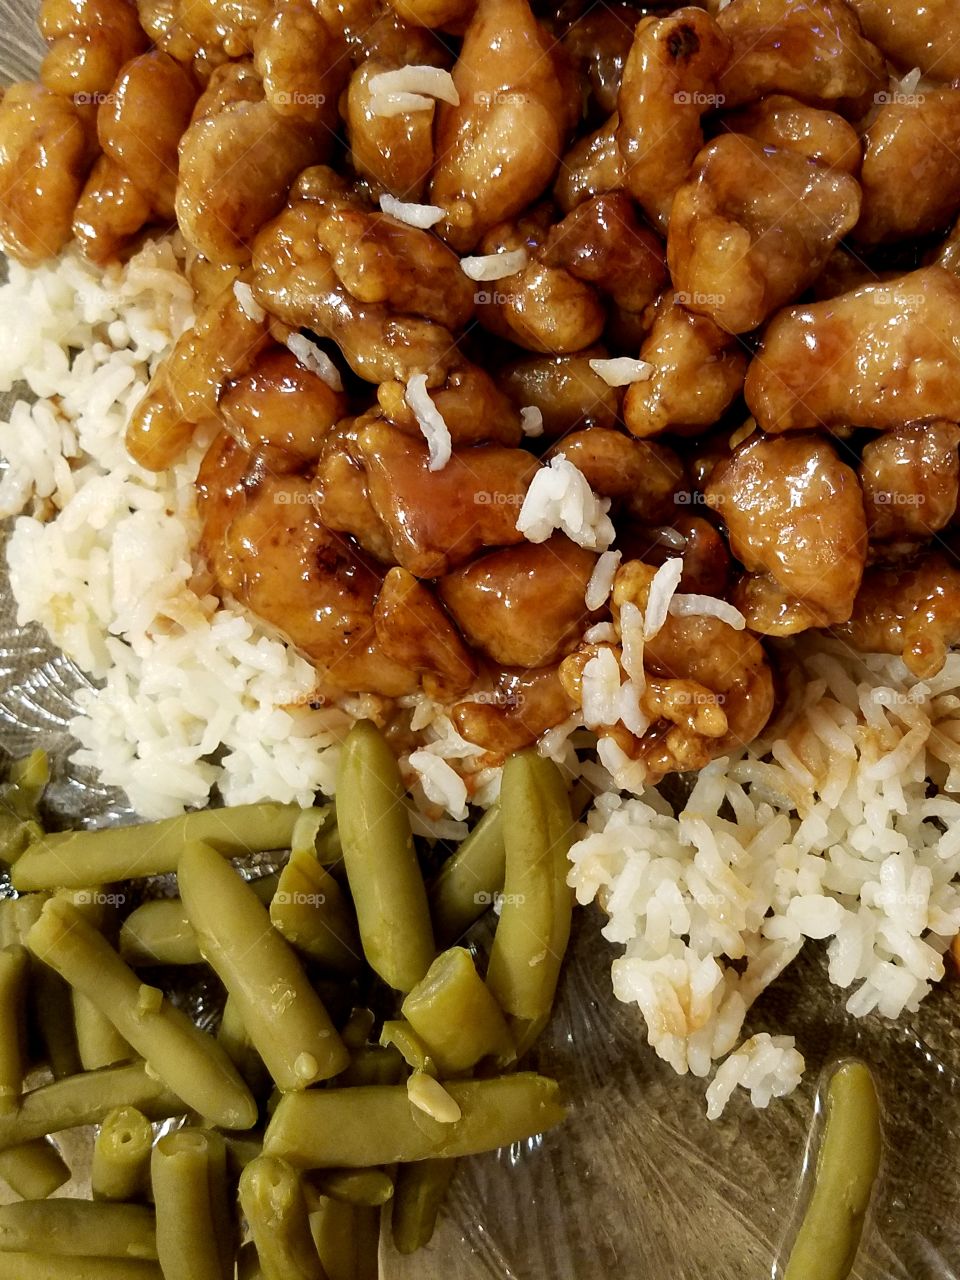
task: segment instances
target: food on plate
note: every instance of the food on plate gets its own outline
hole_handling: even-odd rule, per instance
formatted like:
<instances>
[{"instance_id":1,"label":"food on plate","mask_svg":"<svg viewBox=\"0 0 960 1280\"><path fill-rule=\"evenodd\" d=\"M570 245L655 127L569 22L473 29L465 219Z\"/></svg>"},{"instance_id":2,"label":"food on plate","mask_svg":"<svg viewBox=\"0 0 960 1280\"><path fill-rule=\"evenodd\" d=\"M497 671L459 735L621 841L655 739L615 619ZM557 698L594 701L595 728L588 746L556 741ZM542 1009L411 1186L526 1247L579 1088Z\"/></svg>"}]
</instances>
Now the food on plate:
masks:
<instances>
[{"instance_id":1,"label":"food on plate","mask_svg":"<svg viewBox=\"0 0 960 1280\"><path fill-rule=\"evenodd\" d=\"M261 1150L245 1151L242 1190L255 1243L241 1270L316 1274L347 1226L369 1250L371 1203L344 1204L288 1169L406 1162L394 1185L394 1231L403 1251L428 1240L456 1156L560 1120L552 1085L522 1067L555 1002L575 899L605 912L616 996L639 1007L650 1046L678 1072L703 1078L712 1119L741 1087L759 1107L797 1087L806 1065L794 1039L756 1026L755 1001L811 940L826 941L828 973L853 1015L912 1013L944 975L944 955L960 928L960 630L956 621L960 348L958 121L960 90L934 49L952 14L862 0L731 0L702 7L533 8L521 0L252 0L248 5L44 0L39 21L49 48L36 83L11 86L0 105L0 242L10 260L0 386L28 385L0 430L0 512L17 516L6 554L21 622L38 622L91 681L77 693L76 761L123 791L148 826L44 833L42 756L16 766L5 794L0 846L17 899L0 905L0 1016L13 1027L28 987L54 1081L24 1095L16 1041L0 1054L0 1139L8 1126L11 1180L44 1187L60 1177L47 1120L107 1117L102 1078L116 1072L112 1104L153 1118L185 1105L225 1132L252 1126L271 1079L281 1092ZM142 973L206 965L228 993L216 1037L194 1027ZM167 1154L195 1171L224 1165L222 1143L194 1126ZM498 920L485 968L461 944L492 905ZM147 897L118 914L103 897L122 882L148 883ZM391 1000L343 1008L349 985L380 983ZM178 897L157 897L148 885L176 873Z\"/></svg>"}]
</instances>

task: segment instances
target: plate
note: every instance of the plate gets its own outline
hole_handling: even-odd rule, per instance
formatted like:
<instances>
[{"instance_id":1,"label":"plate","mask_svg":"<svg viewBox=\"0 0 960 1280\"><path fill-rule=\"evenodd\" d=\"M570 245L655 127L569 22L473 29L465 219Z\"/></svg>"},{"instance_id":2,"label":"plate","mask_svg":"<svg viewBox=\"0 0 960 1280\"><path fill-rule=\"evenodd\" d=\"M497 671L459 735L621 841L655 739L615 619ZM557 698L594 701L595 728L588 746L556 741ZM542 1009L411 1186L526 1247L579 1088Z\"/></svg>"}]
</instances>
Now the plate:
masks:
<instances>
[{"instance_id":1,"label":"plate","mask_svg":"<svg viewBox=\"0 0 960 1280\"><path fill-rule=\"evenodd\" d=\"M753 1008L744 1032L793 1033L808 1063L803 1085L789 1098L756 1112L739 1089L716 1124L705 1119L704 1081L678 1077L647 1047L640 1012L613 999L608 971L615 952L601 937L599 912L579 909L555 1016L530 1064L559 1079L572 1110L567 1124L541 1138L462 1162L431 1247L406 1260L385 1248L380 1271L389 1280L599 1280L621 1275L637 1280L764 1280L774 1273L777 1254L795 1219L804 1156L820 1069L833 1058L853 1052L874 1068L884 1110L886 1155L854 1276L859 1280L953 1280L960 1275L960 991L954 970L915 1015L895 1025L875 1016L857 1022L843 1013L843 994L830 986L815 942ZM19 628L4 570L0 574L0 752L15 757L41 746L51 753L54 775L47 797L48 818L59 827L131 818L125 798L70 762L69 720L84 676L33 627ZM0 83L34 75L42 48L32 0L0 0Z\"/></svg>"}]
</instances>

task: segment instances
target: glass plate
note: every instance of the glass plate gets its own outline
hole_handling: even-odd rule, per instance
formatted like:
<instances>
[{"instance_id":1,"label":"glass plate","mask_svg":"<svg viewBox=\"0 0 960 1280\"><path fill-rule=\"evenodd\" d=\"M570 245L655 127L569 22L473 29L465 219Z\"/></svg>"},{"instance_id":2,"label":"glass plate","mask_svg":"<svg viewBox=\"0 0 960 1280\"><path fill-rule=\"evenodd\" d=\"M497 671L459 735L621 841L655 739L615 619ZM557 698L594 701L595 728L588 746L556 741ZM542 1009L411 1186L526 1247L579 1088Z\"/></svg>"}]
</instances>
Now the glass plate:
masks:
<instances>
[{"instance_id":1,"label":"glass plate","mask_svg":"<svg viewBox=\"0 0 960 1280\"><path fill-rule=\"evenodd\" d=\"M883 1170L854 1276L861 1280L953 1280L960 1274L960 1033L956 1013L960 994L954 970L914 1016L894 1025L875 1016L857 1023L843 1013L844 994L829 986L815 942L755 1006L744 1032L793 1033L808 1063L804 1084L793 1096L760 1113L738 1089L719 1123L705 1120L704 1081L678 1077L648 1048L638 1010L615 1002L608 977L614 950L599 936L601 917L592 909L578 911L556 1015L534 1055L536 1067L557 1076L572 1107L567 1124L542 1138L462 1162L436 1235L429 1248L405 1260L386 1249L381 1274L393 1280L595 1280L621 1274L636 1280L766 1280L795 1214L801 1169L820 1068L836 1056L856 1052L874 1067L884 1107L886 1144ZM68 723L83 676L35 627L18 628L4 570L0 576L0 750L14 757L40 745L51 752L55 777L48 794L49 816L60 825L130 817L124 798L70 763ZM36 29L34 0L0 0L0 83L34 75L42 45Z\"/></svg>"}]
</instances>

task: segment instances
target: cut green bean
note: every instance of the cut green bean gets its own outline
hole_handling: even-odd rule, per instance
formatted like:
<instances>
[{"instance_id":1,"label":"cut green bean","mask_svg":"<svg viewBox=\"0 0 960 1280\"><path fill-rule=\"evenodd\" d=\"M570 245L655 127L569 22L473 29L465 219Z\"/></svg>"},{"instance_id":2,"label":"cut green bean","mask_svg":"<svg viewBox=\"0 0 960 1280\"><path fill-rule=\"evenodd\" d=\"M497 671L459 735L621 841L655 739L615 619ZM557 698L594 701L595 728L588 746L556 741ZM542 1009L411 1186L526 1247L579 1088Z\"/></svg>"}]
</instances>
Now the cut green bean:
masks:
<instances>
[{"instance_id":1,"label":"cut green bean","mask_svg":"<svg viewBox=\"0 0 960 1280\"><path fill-rule=\"evenodd\" d=\"M0 1116L0 1150L11 1148L63 1130L99 1123L117 1106L132 1105L154 1120L182 1114L185 1109L183 1102L158 1079L148 1073L145 1063L138 1063L75 1075L23 1094L19 1110L8 1116Z\"/></svg>"},{"instance_id":2,"label":"cut green bean","mask_svg":"<svg viewBox=\"0 0 960 1280\"><path fill-rule=\"evenodd\" d=\"M26 1065L26 1002L29 959L26 949L20 945L0 949L0 1114L8 1114L16 1110L22 1089Z\"/></svg>"},{"instance_id":3,"label":"cut green bean","mask_svg":"<svg viewBox=\"0 0 960 1280\"><path fill-rule=\"evenodd\" d=\"M49 1139L39 1138L22 1145L0 1150L0 1178L23 1200L38 1200L45 1199L70 1179L70 1171L57 1149Z\"/></svg>"},{"instance_id":4,"label":"cut green bean","mask_svg":"<svg viewBox=\"0 0 960 1280\"><path fill-rule=\"evenodd\" d=\"M368 1045L353 1051L348 1067L337 1077L337 1086L391 1085L399 1083L404 1074L404 1060L396 1048Z\"/></svg>"},{"instance_id":5,"label":"cut green bean","mask_svg":"<svg viewBox=\"0 0 960 1280\"><path fill-rule=\"evenodd\" d=\"M3 1255L3 1280L165 1280L158 1265L152 1262L104 1257L78 1258L37 1253L8 1253Z\"/></svg>"},{"instance_id":6,"label":"cut green bean","mask_svg":"<svg viewBox=\"0 0 960 1280\"><path fill-rule=\"evenodd\" d=\"M377 1280L379 1273L378 1259L380 1227L380 1209L352 1205L323 1197L310 1216L310 1228L327 1280Z\"/></svg>"},{"instance_id":7,"label":"cut green bean","mask_svg":"<svg viewBox=\"0 0 960 1280\"><path fill-rule=\"evenodd\" d=\"M239 1004L235 997L228 994L217 1033L218 1040L255 1096L260 1097L269 1089L270 1083L269 1073L248 1032L242 1016Z\"/></svg>"},{"instance_id":8,"label":"cut green bean","mask_svg":"<svg viewBox=\"0 0 960 1280\"><path fill-rule=\"evenodd\" d=\"M179 898L151 899L133 911L124 921L120 932L119 949L122 956L131 966L175 966L199 964L203 961L195 931ZM266 905L271 901L279 881L279 874L271 874L246 881L260 901Z\"/></svg>"},{"instance_id":9,"label":"cut green bean","mask_svg":"<svg viewBox=\"0 0 960 1280\"><path fill-rule=\"evenodd\" d=\"M39 1201L23 1201L0 1206L0 1252L42 1252L75 1257L112 1257L155 1261L157 1257L154 1212L145 1206L66 1199L48 1199Z\"/></svg>"},{"instance_id":10,"label":"cut green bean","mask_svg":"<svg viewBox=\"0 0 960 1280\"><path fill-rule=\"evenodd\" d=\"M323 1196L352 1204L374 1207L387 1203L394 1196L394 1179L383 1169L330 1169L317 1171L308 1176L304 1185L311 1207L316 1197Z\"/></svg>"},{"instance_id":11,"label":"cut green bean","mask_svg":"<svg viewBox=\"0 0 960 1280\"><path fill-rule=\"evenodd\" d=\"M437 1065L431 1056L428 1048L409 1023L401 1019L385 1021L382 1028L380 1040L381 1047L394 1047L400 1054L406 1064L413 1069L435 1075L437 1071Z\"/></svg>"},{"instance_id":12,"label":"cut green bean","mask_svg":"<svg viewBox=\"0 0 960 1280\"><path fill-rule=\"evenodd\" d=\"M257 1105L224 1050L154 988L145 988L134 973L96 930L66 900L50 899L27 937L31 950L92 1001L111 1021L124 1038L146 1061L148 1065L188 1106L221 1127L244 1129L256 1123Z\"/></svg>"},{"instance_id":13,"label":"cut green bean","mask_svg":"<svg viewBox=\"0 0 960 1280\"><path fill-rule=\"evenodd\" d=\"M227 1166L231 1180L235 1182L246 1165L262 1154L262 1133L249 1136L232 1134L225 1135Z\"/></svg>"},{"instance_id":14,"label":"cut green bean","mask_svg":"<svg viewBox=\"0 0 960 1280\"><path fill-rule=\"evenodd\" d=\"M311 1236L307 1208L298 1174L290 1165L281 1160L264 1156L250 1163L242 1173L239 1186L240 1202L256 1247L264 1280L326 1280L317 1250Z\"/></svg>"},{"instance_id":15,"label":"cut green bean","mask_svg":"<svg viewBox=\"0 0 960 1280\"><path fill-rule=\"evenodd\" d=\"M11 865L30 844L43 837L43 830L39 824L37 808L44 789L49 779L49 766L46 752L37 749L29 757L14 762L10 769L9 782L0 795L0 860Z\"/></svg>"},{"instance_id":16,"label":"cut green bean","mask_svg":"<svg viewBox=\"0 0 960 1280\"><path fill-rule=\"evenodd\" d=\"M406 993L423 977L436 953L426 893L416 855L405 799L405 791L396 758L380 731L369 721L360 721L352 728L344 744L337 787L337 817L347 875L355 906L364 953L369 965L389 986Z\"/></svg>"},{"instance_id":17,"label":"cut green bean","mask_svg":"<svg viewBox=\"0 0 960 1280\"><path fill-rule=\"evenodd\" d=\"M566 881L568 852L574 835L565 786L557 766L531 750L511 755L504 767L500 794L506 854L506 871L501 913L488 962L487 984L503 1010L518 1019L537 1024L551 1009L570 930L573 898Z\"/></svg>"},{"instance_id":18,"label":"cut green bean","mask_svg":"<svg viewBox=\"0 0 960 1280\"><path fill-rule=\"evenodd\" d=\"M461 1119L453 1123L438 1123L410 1103L405 1086L381 1086L317 1090L282 1097L265 1134L264 1151L303 1168L341 1167L366 1168L429 1158L467 1155L498 1148L545 1131L562 1121L565 1114L555 1081L528 1072L508 1076L482 1080L450 1082L445 1088L461 1109Z\"/></svg>"},{"instance_id":19,"label":"cut green bean","mask_svg":"<svg viewBox=\"0 0 960 1280\"><path fill-rule=\"evenodd\" d=\"M840 1064L831 1076L826 1093L824 1129L817 1160L813 1192L786 1266L783 1280L847 1280L855 1262L865 1218L880 1163L882 1145L879 1106L872 1076L863 1062L849 1061Z\"/></svg>"},{"instance_id":20,"label":"cut green bean","mask_svg":"<svg viewBox=\"0 0 960 1280\"><path fill-rule=\"evenodd\" d=\"M506 857L500 806L494 803L459 845L456 851L444 864L430 886L429 900L437 941L444 947L461 939L471 925L491 907L504 886Z\"/></svg>"},{"instance_id":21,"label":"cut green bean","mask_svg":"<svg viewBox=\"0 0 960 1280\"><path fill-rule=\"evenodd\" d=\"M74 989L71 994L77 1045L81 1065L84 1070L95 1070L129 1060L135 1056L131 1048L103 1012L82 993ZM107 914L105 900L107 895L100 889L89 889L65 895L77 911L95 928L104 933L106 924L111 923L110 940L115 938L115 910Z\"/></svg>"},{"instance_id":22,"label":"cut green bean","mask_svg":"<svg viewBox=\"0 0 960 1280\"><path fill-rule=\"evenodd\" d=\"M135 966L174 965L189 965L202 963L198 940L179 899L156 899L144 903L133 911L124 921L120 931L119 948L121 954L128 964Z\"/></svg>"},{"instance_id":23,"label":"cut green bean","mask_svg":"<svg viewBox=\"0 0 960 1280\"><path fill-rule=\"evenodd\" d=\"M225 1174L226 1160L224 1139L212 1131L186 1128L167 1135L154 1146L151 1162L151 1179L156 1210L157 1249L165 1280L230 1280L233 1274L234 1242L232 1229L228 1229L229 1215Z\"/></svg>"},{"instance_id":24,"label":"cut green bean","mask_svg":"<svg viewBox=\"0 0 960 1280\"><path fill-rule=\"evenodd\" d=\"M396 1192L392 1206L391 1225L394 1245L401 1254L410 1254L429 1243L435 1230L437 1219L456 1169L456 1161L449 1159L431 1159L400 1166L397 1177Z\"/></svg>"},{"instance_id":25,"label":"cut green bean","mask_svg":"<svg viewBox=\"0 0 960 1280\"><path fill-rule=\"evenodd\" d=\"M467 1071L484 1057L495 1056L506 1062L513 1056L513 1046L508 1026L496 1001L476 969L472 956L466 949L455 947L444 952L434 961L423 980L406 996L401 1011L425 1045L442 1075L454 1075Z\"/></svg>"},{"instance_id":26,"label":"cut green bean","mask_svg":"<svg viewBox=\"0 0 960 1280\"><path fill-rule=\"evenodd\" d=\"M264 1280L263 1273L260 1267L259 1258L254 1243L250 1241L242 1246L238 1253L237 1258L236 1274L237 1280Z\"/></svg>"},{"instance_id":27,"label":"cut green bean","mask_svg":"<svg viewBox=\"0 0 960 1280\"><path fill-rule=\"evenodd\" d=\"M18 858L13 876L16 889L23 891L61 887L80 888L92 883L106 883L175 871L185 844L202 840L227 858L289 847L295 824L302 811L299 806L266 803L204 810L154 823L48 835Z\"/></svg>"},{"instance_id":28,"label":"cut green bean","mask_svg":"<svg viewBox=\"0 0 960 1280\"><path fill-rule=\"evenodd\" d=\"M70 988L56 973L32 954L30 960L30 982L31 997L28 1010L28 1022L35 1027L42 1045L44 1057L56 1080L74 1075L82 1070L77 1041ZM0 923L5 944L26 945L29 932L38 919L48 895L39 893L26 895L0 903Z\"/></svg>"},{"instance_id":29,"label":"cut green bean","mask_svg":"<svg viewBox=\"0 0 960 1280\"><path fill-rule=\"evenodd\" d=\"M281 873L277 890L270 904L270 920L283 937L297 950L325 967L349 974L357 972L362 962L361 951L351 908L336 881L321 865L312 851L294 849Z\"/></svg>"},{"instance_id":30,"label":"cut green bean","mask_svg":"<svg viewBox=\"0 0 960 1280\"><path fill-rule=\"evenodd\" d=\"M183 852L178 873L182 900L200 942L202 953L227 988L248 1033L276 1084L283 1090L299 1089L342 1072L350 1058L325 1008L291 948L270 924L269 916L255 894L230 865L206 844L190 843Z\"/></svg>"},{"instance_id":31,"label":"cut green bean","mask_svg":"<svg viewBox=\"0 0 960 1280\"><path fill-rule=\"evenodd\" d=\"M91 1172L92 1193L95 1199L124 1202L142 1199L149 1185L149 1170L153 1137L152 1125L143 1114L132 1107L120 1107L111 1112L102 1122L94 1142Z\"/></svg>"},{"instance_id":32,"label":"cut green bean","mask_svg":"<svg viewBox=\"0 0 960 1280\"><path fill-rule=\"evenodd\" d=\"M365 1045L368 1041L376 1019L372 1010L364 1007L357 1007L352 1009L349 1018L339 1034L349 1049L358 1049Z\"/></svg>"}]
</instances>

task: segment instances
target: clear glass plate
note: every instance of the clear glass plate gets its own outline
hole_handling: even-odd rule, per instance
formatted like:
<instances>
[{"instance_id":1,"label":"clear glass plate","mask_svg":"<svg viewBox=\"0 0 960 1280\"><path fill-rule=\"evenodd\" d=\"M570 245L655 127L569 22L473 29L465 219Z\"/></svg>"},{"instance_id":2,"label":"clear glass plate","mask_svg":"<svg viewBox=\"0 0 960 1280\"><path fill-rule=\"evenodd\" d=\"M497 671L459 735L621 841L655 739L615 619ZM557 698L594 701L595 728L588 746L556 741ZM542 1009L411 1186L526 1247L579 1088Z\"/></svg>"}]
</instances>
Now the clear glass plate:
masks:
<instances>
[{"instance_id":1,"label":"clear glass plate","mask_svg":"<svg viewBox=\"0 0 960 1280\"><path fill-rule=\"evenodd\" d=\"M444 1216L430 1248L406 1260L387 1251L381 1267L388 1280L599 1280L618 1274L637 1280L766 1280L795 1215L799 1178L820 1068L836 1056L855 1052L873 1066L884 1105L886 1148L882 1174L855 1273L859 1280L952 1280L960 1275L960 986L953 971L914 1016L895 1026L875 1016L858 1023L843 1013L843 994L828 985L815 943L756 1005L745 1032L793 1033L808 1063L804 1085L791 1097L759 1113L738 1090L720 1122L705 1120L704 1081L678 1077L647 1047L639 1012L614 1001L608 980L613 951L599 935L599 913L579 910L556 1016L534 1055L539 1068L558 1077L572 1108L566 1125L538 1140L461 1163ZM0 575L0 750L14 757L40 745L52 753L55 778L48 795L50 815L61 825L129 816L123 797L68 761L72 741L66 728L83 675L33 627L18 628L4 571ZM34 75L42 45L35 25L35 0L0 0L0 83Z\"/></svg>"}]
</instances>

